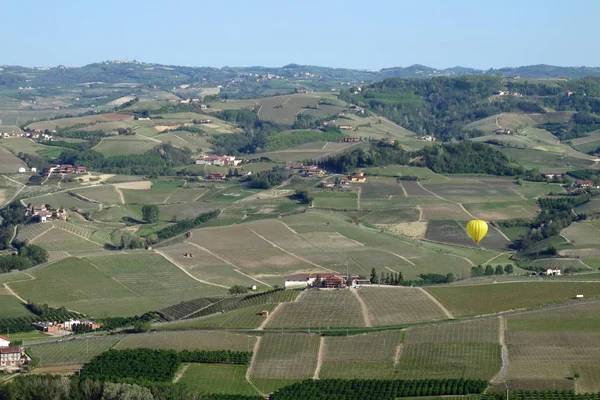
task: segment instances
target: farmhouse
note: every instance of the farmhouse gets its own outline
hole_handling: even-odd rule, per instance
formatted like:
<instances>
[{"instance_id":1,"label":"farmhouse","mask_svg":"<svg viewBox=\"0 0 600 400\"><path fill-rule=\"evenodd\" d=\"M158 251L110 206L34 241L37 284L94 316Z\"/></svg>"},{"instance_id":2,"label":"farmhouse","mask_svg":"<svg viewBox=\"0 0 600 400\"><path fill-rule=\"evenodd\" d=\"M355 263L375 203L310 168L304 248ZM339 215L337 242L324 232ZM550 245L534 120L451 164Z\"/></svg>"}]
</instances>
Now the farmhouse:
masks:
<instances>
[{"instance_id":1,"label":"farmhouse","mask_svg":"<svg viewBox=\"0 0 600 400\"><path fill-rule=\"evenodd\" d=\"M26 172L26 168L22 167L19 167L18 172L20 173L24 173Z\"/></svg>"},{"instance_id":2,"label":"farmhouse","mask_svg":"<svg viewBox=\"0 0 600 400\"><path fill-rule=\"evenodd\" d=\"M20 347L15 346L13 347L4 347L0 348L0 367L19 366L24 363L25 359L22 355L24 350Z\"/></svg>"},{"instance_id":3,"label":"farmhouse","mask_svg":"<svg viewBox=\"0 0 600 400\"><path fill-rule=\"evenodd\" d=\"M499 128L500 129L496 129L495 134L500 135L511 135L513 134L511 130L507 129Z\"/></svg>"},{"instance_id":4,"label":"farmhouse","mask_svg":"<svg viewBox=\"0 0 600 400\"><path fill-rule=\"evenodd\" d=\"M341 130L353 130L354 128L350 125L340 125L338 128Z\"/></svg>"},{"instance_id":5,"label":"farmhouse","mask_svg":"<svg viewBox=\"0 0 600 400\"><path fill-rule=\"evenodd\" d=\"M207 179L213 181L226 181L227 179L227 178L224 174L220 173L213 172L208 175Z\"/></svg>"},{"instance_id":6,"label":"farmhouse","mask_svg":"<svg viewBox=\"0 0 600 400\"><path fill-rule=\"evenodd\" d=\"M7 337L0 335L0 348L4 347L8 347L10 344L10 339Z\"/></svg>"},{"instance_id":7,"label":"farmhouse","mask_svg":"<svg viewBox=\"0 0 600 400\"><path fill-rule=\"evenodd\" d=\"M304 288L313 286L317 287L334 288L341 288L346 287L346 277L336 274L320 274L312 273L310 274L297 274L286 276L284 279L284 285L285 289L291 289ZM357 275L351 275L350 279L353 287L359 279Z\"/></svg>"},{"instance_id":8,"label":"farmhouse","mask_svg":"<svg viewBox=\"0 0 600 400\"><path fill-rule=\"evenodd\" d=\"M71 319L63 322L38 322L32 323L33 327L43 332L51 332L68 331L72 331L74 326L79 325L86 325L93 329L98 329L101 325L91 320L75 320Z\"/></svg>"},{"instance_id":9,"label":"farmhouse","mask_svg":"<svg viewBox=\"0 0 600 400\"><path fill-rule=\"evenodd\" d=\"M210 119L202 119L198 122L200 122L200 124L208 124L212 122Z\"/></svg>"},{"instance_id":10,"label":"farmhouse","mask_svg":"<svg viewBox=\"0 0 600 400\"><path fill-rule=\"evenodd\" d=\"M578 180L575 182L575 186L577 187L584 188L589 188L593 186L593 185L592 181L588 180Z\"/></svg>"},{"instance_id":11,"label":"farmhouse","mask_svg":"<svg viewBox=\"0 0 600 400\"><path fill-rule=\"evenodd\" d=\"M75 173L79 174L84 173L88 172L87 171L86 167L82 167L80 166L75 168Z\"/></svg>"},{"instance_id":12,"label":"farmhouse","mask_svg":"<svg viewBox=\"0 0 600 400\"><path fill-rule=\"evenodd\" d=\"M205 155L200 158L196 160L196 164L201 165L205 165L226 166L224 167L233 166L238 166L243 161L235 158L235 156L229 156Z\"/></svg>"},{"instance_id":13,"label":"farmhouse","mask_svg":"<svg viewBox=\"0 0 600 400\"><path fill-rule=\"evenodd\" d=\"M44 223L48 221L48 219L52 218L52 212L48 210L44 210L36 215L36 217L40 220L38 221Z\"/></svg>"},{"instance_id":14,"label":"farmhouse","mask_svg":"<svg viewBox=\"0 0 600 400\"><path fill-rule=\"evenodd\" d=\"M321 187L326 188L333 188L335 187L335 183L334 182L330 182L328 181L326 182L322 182Z\"/></svg>"},{"instance_id":15,"label":"farmhouse","mask_svg":"<svg viewBox=\"0 0 600 400\"><path fill-rule=\"evenodd\" d=\"M562 174L556 173L542 173L542 177L546 178L547 179L554 179L554 178L558 179L562 178Z\"/></svg>"},{"instance_id":16,"label":"farmhouse","mask_svg":"<svg viewBox=\"0 0 600 400\"><path fill-rule=\"evenodd\" d=\"M351 184L350 183L349 179L345 178L341 178L343 179L340 179L339 183L341 187L347 187Z\"/></svg>"},{"instance_id":17,"label":"farmhouse","mask_svg":"<svg viewBox=\"0 0 600 400\"><path fill-rule=\"evenodd\" d=\"M436 140L436 138L434 136L430 135L425 135L421 137L421 140L432 142L435 142Z\"/></svg>"},{"instance_id":18,"label":"farmhouse","mask_svg":"<svg viewBox=\"0 0 600 400\"><path fill-rule=\"evenodd\" d=\"M363 172L356 172L356 173L350 176L348 176L348 178L350 182L366 182L366 178Z\"/></svg>"},{"instance_id":19,"label":"farmhouse","mask_svg":"<svg viewBox=\"0 0 600 400\"><path fill-rule=\"evenodd\" d=\"M316 176L321 177L325 175L325 170L322 169L315 166L308 166L303 172L305 176L311 177L315 177Z\"/></svg>"},{"instance_id":20,"label":"farmhouse","mask_svg":"<svg viewBox=\"0 0 600 400\"><path fill-rule=\"evenodd\" d=\"M553 266L549 267L544 267L543 270L542 274L548 276L559 276L563 275L563 271L561 267L556 266Z\"/></svg>"}]
</instances>

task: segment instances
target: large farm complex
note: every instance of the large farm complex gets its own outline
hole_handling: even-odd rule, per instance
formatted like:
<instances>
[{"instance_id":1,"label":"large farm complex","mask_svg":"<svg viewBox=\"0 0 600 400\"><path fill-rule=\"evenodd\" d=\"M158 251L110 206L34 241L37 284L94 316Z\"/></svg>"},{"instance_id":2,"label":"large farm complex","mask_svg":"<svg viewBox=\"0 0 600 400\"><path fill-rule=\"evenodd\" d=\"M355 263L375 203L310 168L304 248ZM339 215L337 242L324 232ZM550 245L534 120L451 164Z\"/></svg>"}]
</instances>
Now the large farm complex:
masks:
<instances>
[{"instance_id":1,"label":"large farm complex","mask_svg":"<svg viewBox=\"0 0 600 400\"><path fill-rule=\"evenodd\" d=\"M135 384L154 397L161 386L214 396L205 399L328 398L305 394L331 385L356 394L334 398L386 399L359 394L368 387L394 387L400 397L461 395L483 400L502 397L507 389L527 400L533 391L573 396L600 392L600 175L597 165L600 140L600 114L566 102L583 89L597 102L597 80L529 80L523 88L520 79L492 75L440 78L440 97L462 96L462 87L472 88L464 102L479 111L468 113L457 106L450 118L416 79L351 85L307 72L299 74L243 72L222 82L161 83L162 73L145 64L124 63L141 74L157 74L149 84L90 80L48 89L5 89L0 82L0 369L6 372L0 383L12 387L44 374L60 375L82 390L84 379L117 385ZM476 240L468 226L472 220L482 221L487 230ZM552 96L575 90L555 106ZM22 100L24 90L38 100ZM505 94L528 90L524 96Z\"/></svg>"}]
</instances>

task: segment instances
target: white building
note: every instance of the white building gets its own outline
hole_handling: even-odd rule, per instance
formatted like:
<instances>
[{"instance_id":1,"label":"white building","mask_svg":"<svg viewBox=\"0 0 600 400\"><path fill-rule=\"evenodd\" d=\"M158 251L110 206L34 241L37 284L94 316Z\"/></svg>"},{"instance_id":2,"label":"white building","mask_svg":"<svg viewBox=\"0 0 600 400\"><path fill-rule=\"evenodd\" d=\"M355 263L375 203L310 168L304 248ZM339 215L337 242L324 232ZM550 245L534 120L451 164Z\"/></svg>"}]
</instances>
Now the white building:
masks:
<instances>
[{"instance_id":1,"label":"white building","mask_svg":"<svg viewBox=\"0 0 600 400\"><path fill-rule=\"evenodd\" d=\"M563 271L561 267L555 266L553 267L544 267L542 274L548 276L561 276Z\"/></svg>"},{"instance_id":2,"label":"white building","mask_svg":"<svg viewBox=\"0 0 600 400\"><path fill-rule=\"evenodd\" d=\"M37 168L33 167L31 168L31 172L36 173L37 172Z\"/></svg>"},{"instance_id":3,"label":"white building","mask_svg":"<svg viewBox=\"0 0 600 400\"><path fill-rule=\"evenodd\" d=\"M24 173L26 172L26 168L22 167L21 166L18 170L19 173Z\"/></svg>"},{"instance_id":4,"label":"white building","mask_svg":"<svg viewBox=\"0 0 600 400\"><path fill-rule=\"evenodd\" d=\"M0 347L9 347L10 343L10 339L7 337L0 335Z\"/></svg>"},{"instance_id":5,"label":"white building","mask_svg":"<svg viewBox=\"0 0 600 400\"><path fill-rule=\"evenodd\" d=\"M311 286L315 281L317 277L316 274L296 274L292 275L284 277L284 289L305 288Z\"/></svg>"}]
</instances>

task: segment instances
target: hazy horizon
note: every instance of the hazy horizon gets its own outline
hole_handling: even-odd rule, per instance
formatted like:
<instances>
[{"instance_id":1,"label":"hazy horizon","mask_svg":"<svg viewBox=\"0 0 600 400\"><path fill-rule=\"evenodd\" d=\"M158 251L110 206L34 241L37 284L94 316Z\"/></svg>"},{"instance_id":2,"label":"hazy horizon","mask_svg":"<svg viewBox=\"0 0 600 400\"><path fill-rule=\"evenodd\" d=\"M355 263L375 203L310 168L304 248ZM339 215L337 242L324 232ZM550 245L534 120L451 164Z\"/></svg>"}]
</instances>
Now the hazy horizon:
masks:
<instances>
[{"instance_id":1,"label":"hazy horizon","mask_svg":"<svg viewBox=\"0 0 600 400\"><path fill-rule=\"evenodd\" d=\"M283 66L291 63L332 67L370 70L419 64L441 69L458 65L483 70L515 65L600 66L600 55L595 51L595 16L600 13L600 1L576 0L577 7L566 7L557 0L506 1L501 4L485 4L471 0L464 0L450 3L436 0L426 3L406 3L382 0L365 3L353 0L323 2L308 0L299 4L275 3L260 0L250 3L234 0L211 3L199 3L188 0L174 1L165 8L159 2L135 0L128 2L106 1L101 4L86 2L76 4L63 0L50 3L40 0L30 0L26 6L17 2L0 2L6 35L0 40L3 52L0 64L44 67L60 65L81 66L105 60L126 59L161 64L193 66Z\"/></svg>"}]
</instances>

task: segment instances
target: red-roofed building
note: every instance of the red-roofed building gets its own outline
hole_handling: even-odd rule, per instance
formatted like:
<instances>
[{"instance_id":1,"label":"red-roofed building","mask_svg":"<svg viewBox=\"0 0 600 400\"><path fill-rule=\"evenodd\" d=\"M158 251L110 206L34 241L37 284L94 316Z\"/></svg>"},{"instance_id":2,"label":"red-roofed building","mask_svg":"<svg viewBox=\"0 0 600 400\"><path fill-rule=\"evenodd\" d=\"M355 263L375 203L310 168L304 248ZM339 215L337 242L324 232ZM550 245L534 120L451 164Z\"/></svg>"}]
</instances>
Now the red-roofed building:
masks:
<instances>
[{"instance_id":1,"label":"red-roofed building","mask_svg":"<svg viewBox=\"0 0 600 400\"><path fill-rule=\"evenodd\" d=\"M10 344L10 339L7 337L0 335L0 348L4 347L8 347Z\"/></svg>"},{"instance_id":2,"label":"red-roofed building","mask_svg":"<svg viewBox=\"0 0 600 400\"><path fill-rule=\"evenodd\" d=\"M217 181L226 181L227 179L227 178L224 174L220 173L212 172L214 173L210 173L207 178L208 180Z\"/></svg>"}]
</instances>

